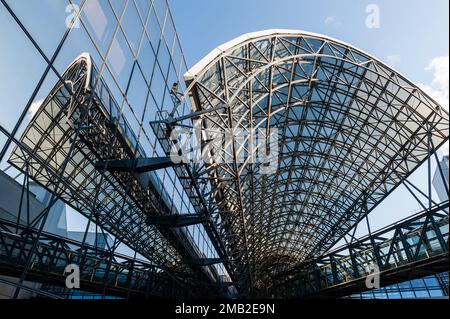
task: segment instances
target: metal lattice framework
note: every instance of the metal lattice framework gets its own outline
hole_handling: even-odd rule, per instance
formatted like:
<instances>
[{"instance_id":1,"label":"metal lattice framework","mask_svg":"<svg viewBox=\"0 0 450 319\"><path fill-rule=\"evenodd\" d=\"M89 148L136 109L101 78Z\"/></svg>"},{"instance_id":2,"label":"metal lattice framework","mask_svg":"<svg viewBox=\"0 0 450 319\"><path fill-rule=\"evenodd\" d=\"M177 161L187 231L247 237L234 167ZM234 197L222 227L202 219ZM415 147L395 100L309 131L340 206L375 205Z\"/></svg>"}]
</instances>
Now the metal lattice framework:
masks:
<instances>
[{"instance_id":1,"label":"metal lattice framework","mask_svg":"<svg viewBox=\"0 0 450 319\"><path fill-rule=\"evenodd\" d=\"M383 286L448 270L449 261L448 248L449 231L448 200L446 202L421 212L330 252L311 261L306 262L294 269L288 274L279 274L283 281L272 287L271 295L282 296L286 298L312 296L320 297L333 296L345 296L360 291L368 291L365 282L368 273L367 266L373 264L377 264L383 282Z\"/></svg>"},{"instance_id":2,"label":"metal lattice framework","mask_svg":"<svg viewBox=\"0 0 450 319\"><path fill-rule=\"evenodd\" d=\"M185 294L215 293L213 285L218 276L211 267L194 264L204 257L186 234L184 229L174 229L157 225L148 221L150 217L167 216L176 213L171 207L169 198L156 175L152 173L138 173L131 171L107 171L109 161L126 160L135 160L145 156L145 152L138 144L134 134L102 78L98 76L98 71L88 54L82 54L67 69L39 108L14 148L8 161L26 175L26 179L31 178L54 194L54 198L63 200L115 237L114 246L109 248L113 254L119 243L124 243L153 263L176 281L190 283L192 287L197 285L196 289L186 288ZM45 223L48 208L30 223L32 228ZM31 250L28 267L36 251ZM105 163L100 168L98 162Z\"/></svg>"},{"instance_id":3,"label":"metal lattice framework","mask_svg":"<svg viewBox=\"0 0 450 319\"><path fill-rule=\"evenodd\" d=\"M2 274L14 277L19 277L25 266L34 240L38 242L32 265L28 271L28 279L36 282L48 284L58 287L64 287L65 277L65 267L70 264L80 265L80 279L84 290L98 293L130 298L135 297L140 298L152 296L165 297L188 297L196 287L187 287L175 278L147 261L136 259L100 248L85 244L46 232L39 234L37 230L9 221L0 219L0 269Z\"/></svg>"},{"instance_id":4,"label":"metal lattice framework","mask_svg":"<svg viewBox=\"0 0 450 319\"><path fill-rule=\"evenodd\" d=\"M339 240L448 139L449 127L448 113L414 84L399 73L367 54L349 45L327 37L306 32L285 30L268 30L244 35L217 48L185 74L187 93L205 131L222 131L238 129L249 132L262 127L268 134L276 127L279 133L279 157L275 174L261 174L262 165L249 160L249 138L233 140L229 154L217 147L210 150L217 160L203 166L196 176L209 175L212 191L209 199L212 213L236 276L236 284L245 294L267 291L276 275L287 271L299 263L324 253ZM204 133L202 143L208 143L208 136ZM248 159L243 162L237 160L243 157Z\"/></svg>"}]
</instances>

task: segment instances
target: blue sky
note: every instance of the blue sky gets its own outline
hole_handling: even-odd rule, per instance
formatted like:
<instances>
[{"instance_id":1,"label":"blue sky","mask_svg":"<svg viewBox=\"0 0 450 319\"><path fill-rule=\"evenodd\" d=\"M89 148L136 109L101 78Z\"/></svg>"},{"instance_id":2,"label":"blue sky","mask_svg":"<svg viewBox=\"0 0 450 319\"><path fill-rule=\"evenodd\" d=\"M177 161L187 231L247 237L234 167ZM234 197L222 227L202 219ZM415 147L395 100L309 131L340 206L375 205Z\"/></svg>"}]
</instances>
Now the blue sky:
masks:
<instances>
[{"instance_id":1,"label":"blue sky","mask_svg":"<svg viewBox=\"0 0 450 319\"><path fill-rule=\"evenodd\" d=\"M395 61L395 68L415 82L431 83L433 74L425 69L433 58L441 56L448 56L449 48L449 0L434 0L430 1L420 0L317 0L313 1L299 0L231 0L224 1L214 0L171 0L174 18L187 61L188 66L191 66L215 47L244 33L274 28L299 29L324 34L349 43L375 56L384 62ZM364 25L367 17L366 8L368 4L377 4L380 10L380 29L369 29Z\"/></svg>"}]
</instances>

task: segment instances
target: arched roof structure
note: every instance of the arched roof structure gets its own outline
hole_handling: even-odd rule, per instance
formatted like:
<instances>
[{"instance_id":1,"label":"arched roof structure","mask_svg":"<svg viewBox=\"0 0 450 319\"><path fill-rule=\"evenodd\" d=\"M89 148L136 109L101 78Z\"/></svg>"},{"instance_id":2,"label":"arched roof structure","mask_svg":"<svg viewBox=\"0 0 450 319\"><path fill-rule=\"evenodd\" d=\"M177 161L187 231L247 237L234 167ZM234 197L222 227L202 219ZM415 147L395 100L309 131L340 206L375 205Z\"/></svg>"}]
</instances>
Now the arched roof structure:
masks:
<instances>
[{"instance_id":1,"label":"arched roof structure","mask_svg":"<svg viewBox=\"0 0 450 319\"><path fill-rule=\"evenodd\" d=\"M263 291L269 287L273 277L288 270L298 263L326 252L406 178L436 149L448 140L449 126L448 113L416 85L390 67L368 54L348 44L321 35L295 30L269 30L243 35L215 49L184 75L193 111L205 111L201 116L202 129L224 131L231 128L251 131L260 127L269 136L272 131L278 130L278 155L271 158L276 164L276 170L268 175L261 171L263 164L249 160L250 139L234 139L228 153L218 147L212 148L215 160L207 164L219 218L218 224L232 264L238 277L236 284L246 292ZM203 134L204 143L209 137Z\"/></svg>"}]
</instances>

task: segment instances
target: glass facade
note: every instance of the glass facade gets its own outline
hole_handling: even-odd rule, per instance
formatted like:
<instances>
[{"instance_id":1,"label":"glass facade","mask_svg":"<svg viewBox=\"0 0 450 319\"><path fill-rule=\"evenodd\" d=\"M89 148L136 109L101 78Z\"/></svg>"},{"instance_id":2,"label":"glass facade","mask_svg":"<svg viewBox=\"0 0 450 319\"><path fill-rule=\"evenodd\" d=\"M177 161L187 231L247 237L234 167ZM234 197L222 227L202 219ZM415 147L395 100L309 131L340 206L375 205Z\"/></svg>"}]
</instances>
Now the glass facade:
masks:
<instances>
[{"instance_id":1,"label":"glass facade","mask_svg":"<svg viewBox=\"0 0 450 319\"><path fill-rule=\"evenodd\" d=\"M62 77L67 68L80 54L88 53L94 66L91 83L91 88L102 101L114 101L114 107L109 109L111 115L120 118L120 122L127 123L128 136L133 147L137 148L141 156L166 156L148 122L160 119L174 107L170 92L172 85L179 82L179 91L185 90L181 76L188 70L167 0L83 0L73 1L33 0L29 1L1 1L0 6L0 37L5 45L0 62L1 75L0 80L0 131L1 169L21 183L24 175L8 162L14 148L22 142L21 138L53 87ZM181 214L193 213L193 207L172 168L164 168L152 175L152 182L162 191L161 195L171 211ZM217 254L202 224L185 227L184 232L194 244L200 256L217 259ZM222 264L212 265L220 276L227 275ZM128 255L136 255L128 247L119 246ZM177 110L181 113L186 112L188 106L184 104ZM67 214L79 214L71 208Z\"/></svg>"},{"instance_id":2,"label":"glass facade","mask_svg":"<svg viewBox=\"0 0 450 319\"><path fill-rule=\"evenodd\" d=\"M442 298L449 299L448 289L449 291L449 276L448 272L438 274L426 276L426 277L391 285L377 289L349 296L348 298L363 299L402 299L425 298Z\"/></svg>"},{"instance_id":3,"label":"glass facade","mask_svg":"<svg viewBox=\"0 0 450 319\"><path fill-rule=\"evenodd\" d=\"M448 190L449 188L449 155L445 155L439 163L439 167L436 168L433 179L433 184L434 188L437 193L439 199L442 201L448 200L449 196Z\"/></svg>"}]
</instances>

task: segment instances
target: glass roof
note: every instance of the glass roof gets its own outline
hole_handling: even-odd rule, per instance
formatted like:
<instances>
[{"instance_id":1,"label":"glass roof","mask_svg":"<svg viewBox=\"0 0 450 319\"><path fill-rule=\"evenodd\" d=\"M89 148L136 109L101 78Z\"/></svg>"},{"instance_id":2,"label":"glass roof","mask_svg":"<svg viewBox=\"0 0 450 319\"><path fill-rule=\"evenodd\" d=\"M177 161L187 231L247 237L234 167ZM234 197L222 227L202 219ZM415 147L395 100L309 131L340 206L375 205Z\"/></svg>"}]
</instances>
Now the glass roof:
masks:
<instances>
[{"instance_id":1,"label":"glass roof","mask_svg":"<svg viewBox=\"0 0 450 319\"><path fill-rule=\"evenodd\" d=\"M210 151L216 155L215 160L207 165L215 193L216 207L220 218L219 227L238 277L238 285L248 290L263 289L269 285L270 278L304 260L324 253L380 202L428 157L427 146L430 141L436 149L448 138L448 113L415 85L397 72L369 55L345 43L319 35L298 31L269 30L244 35L217 48L184 75L194 112L212 110L201 114L202 129L221 131L264 129L268 137L272 130L278 137L276 164L276 170L269 174L262 173L263 164L246 160L252 152L250 137L243 139L234 138L230 156L218 144ZM207 137L203 134L203 143L207 143Z\"/></svg>"}]
</instances>

